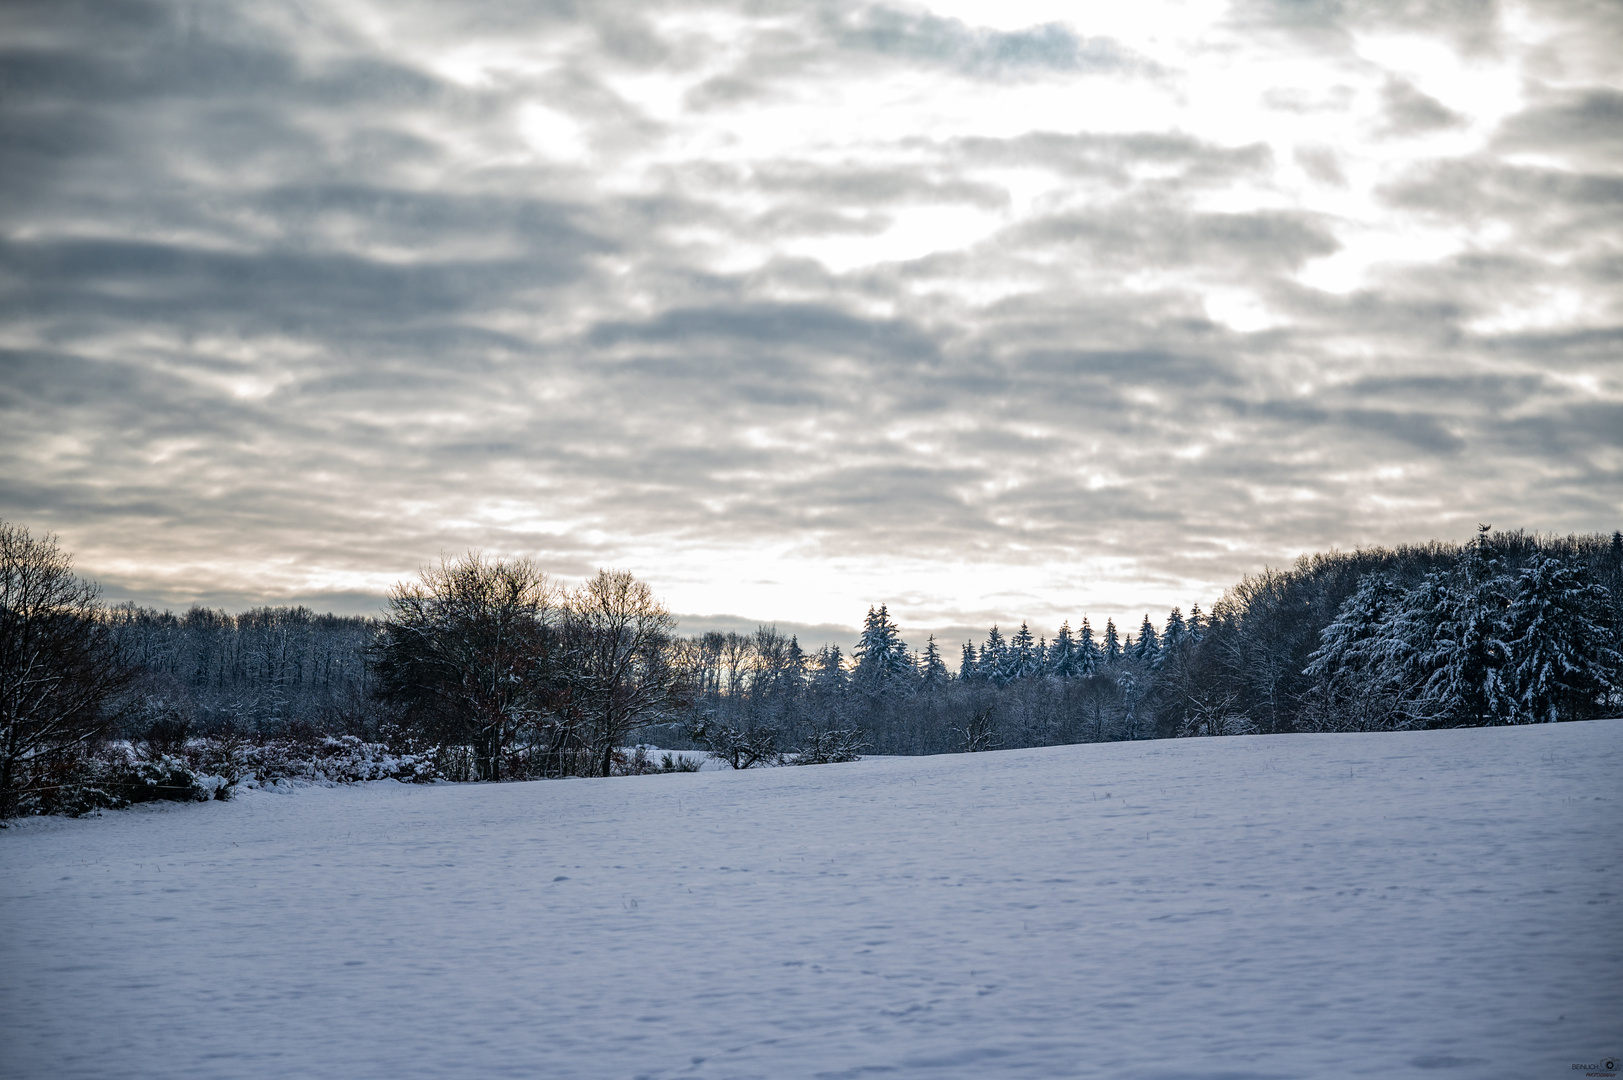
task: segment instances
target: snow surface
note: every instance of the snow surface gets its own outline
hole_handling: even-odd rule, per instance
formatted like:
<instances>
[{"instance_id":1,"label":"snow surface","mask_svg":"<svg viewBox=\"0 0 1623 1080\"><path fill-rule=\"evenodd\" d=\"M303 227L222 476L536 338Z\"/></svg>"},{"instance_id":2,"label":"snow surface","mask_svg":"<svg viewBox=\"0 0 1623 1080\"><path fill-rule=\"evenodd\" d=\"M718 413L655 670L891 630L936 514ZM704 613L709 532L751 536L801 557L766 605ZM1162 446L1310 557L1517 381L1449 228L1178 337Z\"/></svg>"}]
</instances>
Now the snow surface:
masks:
<instances>
[{"instance_id":1,"label":"snow surface","mask_svg":"<svg viewBox=\"0 0 1623 1080\"><path fill-rule=\"evenodd\" d=\"M1108 1077L1572 1077L1571 1065L1623 1051L1623 720L1533 727L1366 735L1299 735L1095 745L768 770L499 785L367 785L246 794L235 802L139 809L88 820L31 820L0 834L0 1068L7 1077Z\"/></svg>"}]
</instances>

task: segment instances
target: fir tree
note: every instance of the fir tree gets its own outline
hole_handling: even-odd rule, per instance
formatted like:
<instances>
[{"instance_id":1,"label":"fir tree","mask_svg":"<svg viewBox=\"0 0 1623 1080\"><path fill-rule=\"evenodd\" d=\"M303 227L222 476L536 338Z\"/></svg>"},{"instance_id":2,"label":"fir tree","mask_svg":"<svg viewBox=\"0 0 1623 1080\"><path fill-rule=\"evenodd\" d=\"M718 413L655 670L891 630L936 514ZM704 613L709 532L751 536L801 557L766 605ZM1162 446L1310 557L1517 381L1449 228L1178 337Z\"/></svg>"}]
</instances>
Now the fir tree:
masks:
<instances>
[{"instance_id":1,"label":"fir tree","mask_svg":"<svg viewBox=\"0 0 1623 1080\"><path fill-rule=\"evenodd\" d=\"M1207 625L1207 621L1198 603L1192 606L1188 621L1188 634L1191 644L1198 644L1205 636Z\"/></svg>"},{"instance_id":2,"label":"fir tree","mask_svg":"<svg viewBox=\"0 0 1623 1080\"><path fill-rule=\"evenodd\" d=\"M927 685L934 686L946 685L949 675L932 633L928 638L920 667L922 679Z\"/></svg>"},{"instance_id":3,"label":"fir tree","mask_svg":"<svg viewBox=\"0 0 1623 1080\"><path fill-rule=\"evenodd\" d=\"M1545 722L1593 718L1620 689L1619 680L1623 675L1623 658L1611 645L1614 631L1607 588L1584 582L1578 570L1553 557L1539 557L1519 574L1516 595L1507 615L1512 691L1522 722Z\"/></svg>"},{"instance_id":4,"label":"fir tree","mask_svg":"<svg viewBox=\"0 0 1623 1080\"><path fill-rule=\"evenodd\" d=\"M1056 678L1069 679L1077 677L1078 656L1075 642L1067 621L1061 627L1047 653L1047 671Z\"/></svg>"},{"instance_id":5,"label":"fir tree","mask_svg":"<svg viewBox=\"0 0 1623 1080\"><path fill-rule=\"evenodd\" d=\"M813 683L821 692L829 694L838 694L844 690L847 677L844 658L838 644L829 644L822 647L817 653Z\"/></svg>"},{"instance_id":6,"label":"fir tree","mask_svg":"<svg viewBox=\"0 0 1623 1080\"><path fill-rule=\"evenodd\" d=\"M1108 665L1113 666L1121 660L1123 655L1122 644L1112 618L1107 618L1107 622L1103 637L1102 652L1104 662Z\"/></svg>"},{"instance_id":7,"label":"fir tree","mask_svg":"<svg viewBox=\"0 0 1623 1080\"><path fill-rule=\"evenodd\" d=\"M1505 671L1509 653L1504 638L1504 614L1508 603L1497 575L1497 560L1488 546L1485 530L1453 569L1429 572L1409 591L1387 620L1373 648L1381 657L1380 675L1395 686L1417 718L1430 724L1512 723L1518 710Z\"/></svg>"},{"instance_id":8,"label":"fir tree","mask_svg":"<svg viewBox=\"0 0 1623 1080\"><path fill-rule=\"evenodd\" d=\"M959 675L960 681L973 681L980 676L975 646L972 641L967 641L962 645Z\"/></svg>"},{"instance_id":9,"label":"fir tree","mask_svg":"<svg viewBox=\"0 0 1623 1080\"><path fill-rule=\"evenodd\" d=\"M1391 622L1394 612L1404 603L1404 593L1391 579L1381 574L1367 574L1360 580L1356 591L1341 606L1332 622L1320 632L1320 646L1312 655L1304 674L1315 677L1353 676L1374 670L1389 650L1387 639L1392 632Z\"/></svg>"},{"instance_id":10,"label":"fir tree","mask_svg":"<svg viewBox=\"0 0 1623 1080\"><path fill-rule=\"evenodd\" d=\"M1176 606L1169 612L1157 651L1150 662L1157 668L1161 668L1170 660L1180 655L1183 648L1188 642L1188 633L1180 608Z\"/></svg>"},{"instance_id":11,"label":"fir tree","mask_svg":"<svg viewBox=\"0 0 1623 1080\"><path fill-rule=\"evenodd\" d=\"M1444 627L1449 622L1454 604L1448 571L1435 571L1425 575L1414 587L1406 591L1391 612L1382 622L1369 648L1379 664L1379 673L1398 690L1418 719L1428 721L1438 718L1451 707L1442 689L1446 684L1446 671L1453 644L1444 637Z\"/></svg>"},{"instance_id":12,"label":"fir tree","mask_svg":"<svg viewBox=\"0 0 1623 1080\"><path fill-rule=\"evenodd\" d=\"M1027 624L1023 621L1020 629L1009 642L1005 680L1024 678L1034 674L1041 670L1041 664L1035 642Z\"/></svg>"},{"instance_id":13,"label":"fir tree","mask_svg":"<svg viewBox=\"0 0 1623 1080\"><path fill-rule=\"evenodd\" d=\"M1001 685L1006 680L1007 658L1007 647L998 627L994 624L979 652L978 668L982 676Z\"/></svg>"},{"instance_id":14,"label":"fir tree","mask_svg":"<svg viewBox=\"0 0 1623 1080\"><path fill-rule=\"evenodd\" d=\"M1488 526L1482 525L1475 543L1468 548L1450 591L1449 617L1442 627L1442 639L1451 646L1439 688L1445 705L1457 719L1467 723L1513 723L1517 709L1512 691L1505 681L1508 651L1504 638L1504 618L1509 602L1498 579L1501 565L1489 541Z\"/></svg>"},{"instance_id":15,"label":"fir tree","mask_svg":"<svg viewBox=\"0 0 1623 1080\"><path fill-rule=\"evenodd\" d=\"M1098 669L1103 662L1103 657L1098 645L1095 641L1089 621L1085 615L1078 637L1076 651L1076 669L1078 677L1090 677L1097 673Z\"/></svg>"},{"instance_id":16,"label":"fir tree","mask_svg":"<svg viewBox=\"0 0 1623 1080\"><path fill-rule=\"evenodd\" d=\"M1153 663L1159 651L1159 644L1156 631L1146 612L1135 642L1133 653L1134 659L1144 663Z\"/></svg>"},{"instance_id":17,"label":"fir tree","mask_svg":"<svg viewBox=\"0 0 1623 1080\"><path fill-rule=\"evenodd\" d=\"M791 637L786 654L785 671L792 683L798 686L803 684L806 680L808 669L808 659L800 646L797 635Z\"/></svg>"},{"instance_id":18,"label":"fir tree","mask_svg":"<svg viewBox=\"0 0 1623 1080\"><path fill-rule=\"evenodd\" d=\"M855 653L857 678L866 683L888 682L900 675L911 673L914 668L905 643L901 641L898 628L890 619L885 604L876 611L871 607L865 619L862 635Z\"/></svg>"},{"instance_id":19,"label":"fir tree","mask_svg":"<svg viewBox=\"0 0 1623 1080\"><path fill-rule=\"evenodd\" d=\"M1188 631L1180 608L1176 606L1169 613L1162 636L1161 645L1162 649L1175 649L1184 644L1188 636Z\"/></svg>"}]
</instances>

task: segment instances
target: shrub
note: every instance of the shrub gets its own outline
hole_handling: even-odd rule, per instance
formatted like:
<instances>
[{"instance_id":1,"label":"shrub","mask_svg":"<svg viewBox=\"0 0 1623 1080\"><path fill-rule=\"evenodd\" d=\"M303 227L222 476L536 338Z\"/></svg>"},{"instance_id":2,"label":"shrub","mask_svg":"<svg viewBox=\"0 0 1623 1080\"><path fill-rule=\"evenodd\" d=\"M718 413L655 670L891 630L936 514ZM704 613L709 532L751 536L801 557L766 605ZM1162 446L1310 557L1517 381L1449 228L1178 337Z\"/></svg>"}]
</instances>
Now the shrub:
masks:
<instances>
[{"instance_id":1,"label":"shrub","mask_svg":"<svg viewBox=\"0 0 1623 1080\"><path fill-rule=\"evenodd\" d=\"M859 731L852 729L813 729L804 739L789 764L808 765L855 761L860 759L861 751L866 748Z\"/></svg>"}]
</instances>

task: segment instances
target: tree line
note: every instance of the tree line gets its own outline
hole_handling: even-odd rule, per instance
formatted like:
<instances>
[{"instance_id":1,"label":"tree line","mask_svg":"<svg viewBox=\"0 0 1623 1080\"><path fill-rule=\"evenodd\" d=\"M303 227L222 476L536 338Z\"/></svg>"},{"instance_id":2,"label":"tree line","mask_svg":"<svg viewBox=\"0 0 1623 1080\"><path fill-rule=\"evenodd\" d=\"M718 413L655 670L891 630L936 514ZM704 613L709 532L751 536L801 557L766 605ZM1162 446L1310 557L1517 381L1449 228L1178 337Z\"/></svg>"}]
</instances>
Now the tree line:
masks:
<instances>
[{"instance_id":1,"label":"tree line","mask_svg":"<svg viewBox=\"0 0 1623 1080\"><path fill-rule=\"evenodd\" d=\"M1086 617L1047 634L992 626L980 642L957 642L953 664L933 636L912 649L883 604L869 610L852 655L829 643L810 651L774 629L684 636L647 584L622 571L605 571L570 589L525 559L449 558L394 588L382 618L322 616L302 608L262 608L236 615L196 608L180 615L125 605L106 608L52 539L0 522L0 817L20 812L30 791L61 787L96 745L174 748L192 739L294 740L343 735L411 756L413 775L491 780L609 774L658 767L625 756L631 741L707 751L735 767L848 760L861 753L922 754L1098 741L1262 732L1372 730L1585 719L1623 710L1623 534L1551 538L1481 529L1474 540L1319 554L1241 580L1205 613L1197 604L1123 633L1110 619L1097 631Z\"/></svg>"},{"instance_id":2,"label":"tree line","mask_svg":"<svg viewBox=\"0 0 1623 1080\"><path fill-rule=\"evenodd\" d=\"M758 748L791 748L836 732L839 743L883 753L914 754L1094 741L1300 731L1353 731L1577 720L1623 712L1623 535L1551 538L1483 530L1467 545L1436 543L1302 556L1292 567L1249 576L1226 592L1211 610L1172 608L1158 628L1147 614L1135 632L1120 632L1111 619L1097 633L1088 618L1062 625L1049 640L1023 623L1009 635L993 625L981 642L962 642L950 667L933 637L911 650L884 606L869 610L858 647L850 659L832 645L809 654L768 627L751 635L711 634L703 638L704 674L695 705L700 736Z\"/></svg>"}]
</instances>

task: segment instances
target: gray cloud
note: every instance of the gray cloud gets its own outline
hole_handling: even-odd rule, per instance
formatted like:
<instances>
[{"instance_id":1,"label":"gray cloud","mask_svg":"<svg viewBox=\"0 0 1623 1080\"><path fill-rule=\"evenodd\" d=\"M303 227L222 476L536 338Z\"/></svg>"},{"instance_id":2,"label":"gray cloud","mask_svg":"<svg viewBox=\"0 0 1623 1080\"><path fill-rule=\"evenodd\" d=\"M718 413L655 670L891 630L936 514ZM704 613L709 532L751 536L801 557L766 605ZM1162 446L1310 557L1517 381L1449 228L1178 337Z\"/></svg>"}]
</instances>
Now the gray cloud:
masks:
<instances>
[{"instance_id":1,"label":"gray cloud","mask_svg":"<svg viewBox=\"0 0 1623 1080\"><path fill-rule=\"evenodd\" d=\"M1512 117L1500 132L1500 146L1510 150L1550 150L1560 153L1575 153L1585 158L1594 157L1615 164L1623 160L1623 92L1611 87L1599 87L1551 95L1549 100Z\"/></svg>"},{"instance_id":2,"label":"gray cloud","mask_svg":"<svg viewBox=\"0 0 1623 1080\"><path fill-rule=\"evenodd\" d=\"M458 78L426 61L445 50L380 47L330 9L124 5L90 32L64 7L9 7L0 31L0 515L57 530L113 592L172 604L321 598L353 611L437 553L476 547L533 554L562 576L627 564L663 588L755 575L821 573L833 589L866 566L939 564L954 582L891 584L913 627L1081 618L1070 595L1092 595L1094 621L1133 619L1169 596L1209 603L1226 582L1304 549L1463 535L1475 520L1561 531L1616 527L1623 489L1616 355L1620 337L1615 92L1599 85L1540 92L1489 141L1460 155L1421 157L1375 190L1392 221L1464 233L1491 225L1508 240L1382 264L1341 292L1304 284L1308 267L1357 252L1358 234L1336 210L1280 202L1278 153L1340 191L1359 183L1358 147L1174 131L972 127L867 135L858 124L758 152L749 111L838 90L872 65L978 94L1051 80L1117 80L1175 95L1181 75L1116 43L1056 25L1000 32L901 7L734 8L736 55L726 59L690 6L398 8L398 41L565 43L545 70L500 67ZM1322 57L1341 56L1347 27L1426 23L1403 5L1244 10ZM886 244L927 211L976 221L968 240L839 263L816 244ZM1458 119L1395 75L1371 91L1411 148ZM579 127L580 158L523 143L524 109L540 103ZM1498 25L1476 5L1430 9L1460 48L1484 47ZM689 618L740 627L783 617L814 634L835 624L800 608ZM1225 289L1268 310L1259 325L1224 321ZM670 76L669 103L634 98L626 75ZM1342 115L1351 99L1330 94L1311 115ZM1572 168L1528 164L1526 151L1570 159ZM743 611L726 595L684 611ZM716 149L683 151L695 131Z\"/></svg>"},{"instance_id":3,"label":"gray cloud","mask_svg":"<svg viewBox=\"0 0 1623 1080\"><path fill-rule=\"evenodd\" d=\"M1436 99L1422 92L1405 80L1390 77L1383 90L1383 104L1385 112L1385 129L1389 134L1406 135L1420 134L1462 126L1466 122L1465 117L1449 109Z\"/></svg>"},{"instance_id":4,"label":"gray cloud","mask_svg":"<svg viewBox=\"0 0 1623 1080\"><path fill-rule=\"evenodd\" d=\"M1479 54L1493 49L1500 30L1500 6L1497 0L1244 0L1234 6L1234 19L1245 27L1287 31L1306 37L1327 48L1348 48L1352 32L1377 30L1400 31L1439 36L1467 53Z\"/></svg>"},{"instance_id":5,"label":"gray cloud","mask_svg":"<svg viewBox=\"0 0 1623 1080\"><path fill-rule=\"evenodd\" d=\"M1108 38L1083 38L1064 25L1051 23L1009 33L970 27L958 19L941 17L918 11L878 5L859 10L854 17L833 19L830 34L844 48L870 51L908 61L946 65L977 77L997 78L1026 71L1073 71L1110 72L1146 63Z\"/></svg>"}]
</instances>

